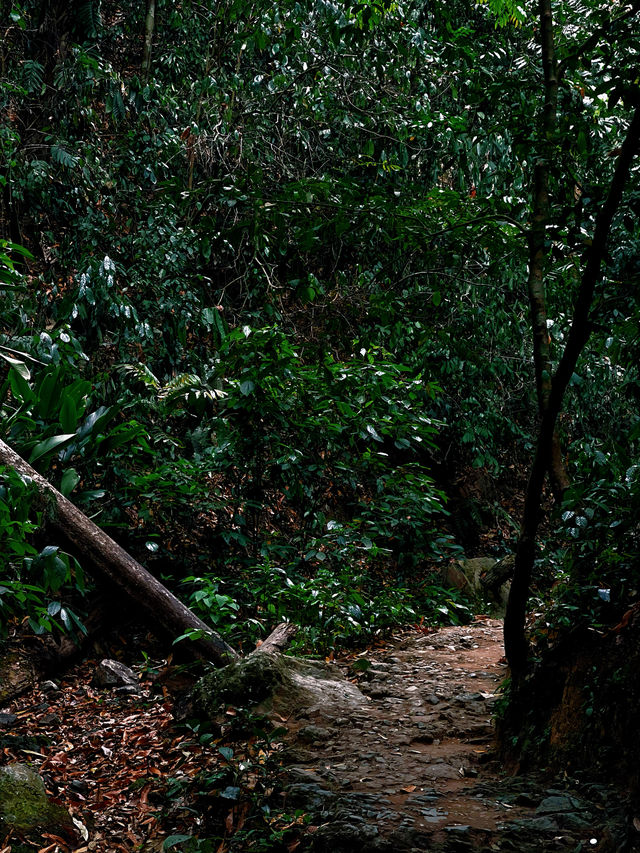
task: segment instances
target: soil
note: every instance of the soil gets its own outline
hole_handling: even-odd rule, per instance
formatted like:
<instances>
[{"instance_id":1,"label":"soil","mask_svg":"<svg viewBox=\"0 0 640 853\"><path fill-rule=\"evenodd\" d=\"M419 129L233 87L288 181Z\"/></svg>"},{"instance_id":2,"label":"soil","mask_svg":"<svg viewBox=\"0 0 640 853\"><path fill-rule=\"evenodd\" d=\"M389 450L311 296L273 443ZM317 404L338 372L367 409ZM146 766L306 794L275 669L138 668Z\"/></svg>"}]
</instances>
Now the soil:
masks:
<instances>
[{"instance_id":1,"label":"soil","mask_svg":"<svg viewBox=\"0 0 640 853\"><path fill-rule=\"evenodd\" d=\"M604 853L640 852L640 822L629 810L619 792L588 779L546 774L511 776L502 768L495 753L493 717L507 671L503 658L501 621L478 616L470 626L403 631L375 649L331 663L344 674L346 690L331 692L303 711L273 706L268 715L280 732L268 748L254 737L241 741L234 708L226 708L227 727L203 738L193 723L178 725L172 716L174 702L167 689L147 678L150 660L141 671L139 692L97 688L91 684L97 661L84 662L59 683L41 685L6 708L0 743L5 762L29 761L43 776L49 793L72 813L79 833L75 847L54 838L42 839L46 851L161 851L168 836L217 837L201 846L172 842L171 850L241 851L255 849L250 839L251 803L268 803L277 828L276 814L290 814L282 842L273 835L263 850L382 853L430 851L596 851ZM0 850L10 848L12 839L0 838Z\"/></svg>"}]
</instances>

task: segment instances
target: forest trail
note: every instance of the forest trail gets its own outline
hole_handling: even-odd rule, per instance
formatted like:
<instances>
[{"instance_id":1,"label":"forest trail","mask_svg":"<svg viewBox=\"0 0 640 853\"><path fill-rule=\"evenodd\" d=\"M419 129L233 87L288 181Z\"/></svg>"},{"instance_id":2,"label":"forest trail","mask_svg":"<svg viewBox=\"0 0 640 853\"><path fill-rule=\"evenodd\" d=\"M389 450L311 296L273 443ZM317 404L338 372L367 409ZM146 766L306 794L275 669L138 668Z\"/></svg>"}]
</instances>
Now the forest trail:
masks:
<instances>
[{"instance_id":1,"label":"forest trail","mask_svg":"<svg viewBox=\"0 0 640 853\"><path fill-rule=\"evenodd\" d=\"M52 853L195 851L235 853L257 849L285 853L420 853L424 851L596 851L600 853L632 853L640 835L625 815L624 802L616 792L589 780L506 774L495 757L493 718L499 687L506 674L502 646L502 623L478 616L471 625L424 631L409 628L361 655L344 656L330 667L342 670L344 690L330 691L312 708L268 715L280 733L268 743L247 731L240 709L226 708L227 722L215 735L192 724L175 724L173 699L159 683L153 684L142 666L139 692L100 689L91 684L97 661L87 661L73 668L58 684L44 683L7 707L0 737L5 762L28 762L42 775L48 790L84 828L74 845L49 836L44 847ZM266 836L250 836L260 819Z\"/></svg>"},{"instance_id":2,"label":"forest trail","mask_svg":"<svg viewBox=\"0 0 640 853\"><path fill-rule=\"evenodd\" d=\"M581 785L567 778L508 776L495 757L493 716L500 686L507 673L503 655L502 622L478 616L470 626L441 628L431 633L409 631L393 638L384 648L359 656L366 661L357 681L365 698L361 706L347 711L319 706L289 729L293 744L285 753L289 808L300 807L314 815L313 850L337 853L352 851L459 851L627 850L625 819L608 790L593 783ZM353 677L353 666L343 667Z\"/></svg>"}]
</instances>

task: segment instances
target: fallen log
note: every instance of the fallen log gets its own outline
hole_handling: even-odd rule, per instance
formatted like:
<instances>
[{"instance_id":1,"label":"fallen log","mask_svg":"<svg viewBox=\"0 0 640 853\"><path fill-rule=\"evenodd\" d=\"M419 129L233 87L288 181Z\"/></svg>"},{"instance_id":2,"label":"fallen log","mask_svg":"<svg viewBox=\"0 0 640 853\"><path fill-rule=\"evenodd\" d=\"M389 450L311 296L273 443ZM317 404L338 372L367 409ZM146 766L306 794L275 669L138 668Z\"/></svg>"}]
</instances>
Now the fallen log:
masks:
<instances>
[{"instance_id":1,"label":"fallen log","mask_svg":"<svg viewBox=\"0 0 640 853\"><path fill-rule=\"evenodd\" d=\"M510 554L495 562L493 566L483 573L480 578L480 582L484 588L495 596L499 595L499 591L501 586L512 579L515 565L515 555Z\"/></svg>"},{"instance_id":2,"label":"fallen log","mask_svg":"<svg viewBox=\"0 0 640 853\"><path fill-rule=\"evenodd\" d=\"M5 443L0 439L0 464L12 468L22 476L30 479L47 500L47 523L73 545L94 574L114 585L140 607L150 624L163 633L168 633L174 638L193 632L193 638L188 645L194 656L204 658L219 667L239 659L239 655L149 572Z\"/></svg>"},{"instance_id":3,"label":"fallen log","mask_svg":"<svg viewBox=\"0 0 640 853\"><path fill-rule=\"evenodd\" d=\"M282 652L289 644L298 631L298 626L292 623L279 623L265 640L261 642L251 654L262 653L260 654Z\"/></svg>"}]
</instances>

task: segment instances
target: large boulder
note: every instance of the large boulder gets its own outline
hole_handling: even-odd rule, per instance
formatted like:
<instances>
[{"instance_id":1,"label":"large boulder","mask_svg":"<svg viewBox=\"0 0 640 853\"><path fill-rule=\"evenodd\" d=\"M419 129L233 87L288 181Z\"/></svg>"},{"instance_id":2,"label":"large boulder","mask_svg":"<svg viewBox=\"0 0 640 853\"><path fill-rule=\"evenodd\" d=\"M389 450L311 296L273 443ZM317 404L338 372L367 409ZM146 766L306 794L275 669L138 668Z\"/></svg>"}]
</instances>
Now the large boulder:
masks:
<instances>
[{"instance_id":1,"label":"large boulder","mask_svg":"<svg viewBox=\"0 0 640 853\"><path fill-rule=\"evenodd\" d=\"M262 653L258 651L239 661L205 675L196 685L191 696L191 710L212 719L219 713L221 706L228 705L260 707L265 710L275 710L281 713L294 711L326 709L330 707L337 712L361 707L367 701L356 685L346 680L335 666L321 661L311 661L284 655L279 652Z\"/></svg>"},{"instance_id":2,"label":"large boulder","mask_svg":"<svg viewBox=\"0 0 640 853\"><path fill-rule=\"evenodd\" d=\"M65 809L51 802L46 793L44 784L37 772L26 764L16 763L0 768L0 837L20 837L30 840L38 840L43 832L49 832L72 841L77 840L72 819Z\"/></svg>"},{"instance_id":3,"label":"large boulder","mask_svg":"<svg viewBox=\"0 0 640 853\"><path fill-rule=\"evenodd\" d=\"M487 604L492 615L499 618L503 617L509 592L510 581L515 563L515 555L508 555L498 561L488 557L466 558L453 562L444 568L442 576L443 581L447 586L460 590L471 598L480 599Z\"/></svg>"}]
</instances>

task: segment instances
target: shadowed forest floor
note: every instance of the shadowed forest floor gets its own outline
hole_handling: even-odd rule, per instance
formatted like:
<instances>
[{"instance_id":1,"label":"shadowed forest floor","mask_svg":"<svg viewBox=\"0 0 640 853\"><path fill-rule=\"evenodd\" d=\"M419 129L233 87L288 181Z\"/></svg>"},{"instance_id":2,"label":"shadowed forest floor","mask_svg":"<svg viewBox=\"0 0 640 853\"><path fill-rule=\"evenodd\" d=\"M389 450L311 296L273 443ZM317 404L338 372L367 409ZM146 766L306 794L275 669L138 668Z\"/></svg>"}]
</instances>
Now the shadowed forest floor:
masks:
<instances>
[{"instance_id":1,"label":"shadowed forest floor","mask_svg":"<svg viewBox=\"0 0 640 853\"><path fill-rule=\"evenodd\" d=\"M640 837L616 792L587 779L505 774L495 757L493 716L499 687L507 672L503 659L501 622L478 616L471 626L443 628L432 632L404 631L374 649L334 662L357 689L299 712L253 715L227 707L222 724L211 729L174 721L172 697L160 680L154 684L141 672L141 694L129 695L90 686L95 662L81 663L58 684L41 686L6 709L18 718L0 732L4 760L30 762L41 773L51 794L73 813L79 827L78 843L71 846L52 836L43 839L42 851L84 851L239 850L393 851L462 850L495 851L634 851Z\"/></svg>"}]
</instances>

